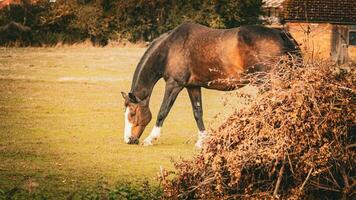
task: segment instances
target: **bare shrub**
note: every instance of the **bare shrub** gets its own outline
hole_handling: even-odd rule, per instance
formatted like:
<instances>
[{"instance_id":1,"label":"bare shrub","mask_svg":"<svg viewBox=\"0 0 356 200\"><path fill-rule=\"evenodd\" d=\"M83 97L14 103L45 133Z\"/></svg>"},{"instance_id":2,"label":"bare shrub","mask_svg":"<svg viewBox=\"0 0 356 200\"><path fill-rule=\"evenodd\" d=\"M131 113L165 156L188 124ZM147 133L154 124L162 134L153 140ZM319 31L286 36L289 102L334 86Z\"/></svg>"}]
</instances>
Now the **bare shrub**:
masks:
<instances>
[{"instance_id":1,"label":"bare shrub","mask_svg":"<svg viewBox=\"0 0 356 200\"><path fill-rule=\"evenodd\" d=\"M340 68L330 63L316 62L300 67L292 66L286 63L278 66L271 72L267 74L259 87L260 93L259 97L251 100L251 105L233 114L219 127L213 131L201 153L191 160L183 160L175 163L176 172L161 172L161 178L165 193L165 198L174 199L272 199L276 198L289 199L351 199L355 194L355 150L356 146L355 105L355 83L356 79L354 67Z\"/></svg>"}]
</instances>

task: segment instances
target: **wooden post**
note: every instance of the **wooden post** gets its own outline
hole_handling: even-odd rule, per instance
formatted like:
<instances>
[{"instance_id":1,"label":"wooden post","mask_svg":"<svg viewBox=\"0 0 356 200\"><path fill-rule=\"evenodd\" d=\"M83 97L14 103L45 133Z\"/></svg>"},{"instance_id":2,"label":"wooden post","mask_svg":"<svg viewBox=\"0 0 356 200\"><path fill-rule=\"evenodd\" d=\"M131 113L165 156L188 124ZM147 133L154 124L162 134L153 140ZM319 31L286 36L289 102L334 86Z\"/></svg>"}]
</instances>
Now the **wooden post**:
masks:
<instances>
[{"instance_id":1,"label":"wooden post","mask_svg":"<svg viewBox=\"0 0 356 200\"><path fill-rule=\"evenodd\" d=\"M349 59L348 52L348 44L349 36L348 31L349 33L348 26L337 25L333 25L332 32L331 51L331 56L334 61L341 65L342 64L346 63Z\"/></svg>"}]
</instances>

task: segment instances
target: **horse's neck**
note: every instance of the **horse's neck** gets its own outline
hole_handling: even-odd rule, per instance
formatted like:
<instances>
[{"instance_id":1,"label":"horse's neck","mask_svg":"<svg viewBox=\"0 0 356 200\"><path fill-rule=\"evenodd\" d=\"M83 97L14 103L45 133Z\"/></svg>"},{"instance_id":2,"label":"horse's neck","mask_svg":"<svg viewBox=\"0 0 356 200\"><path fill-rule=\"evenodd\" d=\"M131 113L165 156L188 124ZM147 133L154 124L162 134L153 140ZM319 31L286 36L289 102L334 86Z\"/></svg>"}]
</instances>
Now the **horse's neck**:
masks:
<instances>
[{"instance_id":1,"label":"horse's neck","mask_svg":"<svg viewBox=\"0 0 356 200\"><path fill-rule=\"evenodd\" d=\"M143 70L137 78L136 76L136 80L133 80L134 85L133 83L131 90L131 94L132 93L137 97L142 100L147 99L145 98L150 98L151 95L154 87L157 82L162 76L157 73L147 73L151 71L147 70Z\"/></svg>"},{"instance_id":2,"label":"horse's neck","mask_svg":"<svg viewBox=\"0 0 356 200\"><path fill-rule=\"evenodd\" d=\"M143 100L150 97L154 86L156 83L162 76L164 69L164 63L165 57L167 50L161 45L170 33L165 33L155 40L154 40L141 59L137 67L134 75L132 84L131 88L131 92L135 94L139 99Z\"/></svg>"}]
</instances>

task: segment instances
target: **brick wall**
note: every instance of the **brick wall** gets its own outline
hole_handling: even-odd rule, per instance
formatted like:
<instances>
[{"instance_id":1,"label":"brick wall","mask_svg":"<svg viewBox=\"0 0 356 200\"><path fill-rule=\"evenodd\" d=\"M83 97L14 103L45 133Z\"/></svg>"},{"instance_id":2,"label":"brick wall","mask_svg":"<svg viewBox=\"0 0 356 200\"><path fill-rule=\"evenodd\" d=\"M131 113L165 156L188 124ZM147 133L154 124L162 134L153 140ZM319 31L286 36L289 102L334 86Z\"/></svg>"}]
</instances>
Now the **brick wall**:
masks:
<instances>
[{"instance_id":1,"label":"brick wall","mask_svg":"<svg viewBox=\"0 0 356 200\"><path fill-rule=\"evenodd\" d=\"M330 59L331 49L332 29L332 25L325 23L321 24L305 23L287 23L286 26L287 29L299 44L300 44L305 58ZM306 33L309 31L309 34Z\"/></svg>"},{"instance_id":2,"label":"brick wall","mask_svg":"<svg viewBox=\"0 0 356 200\"><path fill-rule=\"evenodd\" d=\"M354 62L356 62L356 46L349 46L349 58Z\"/></svg>"},{"instance_id":3,"label":"brick wall","mask_svg":"<svg viewBox=\"0 0 356 200\"><path fill-rule=\"evenodd\" d=\"M288 22L286 25L287 30L289 30L292 35L301 46L303 54L306 59L314 58L319 59L331 59L332 45L332 35L333 25L328 23L306 23ZM348 50L348 54L350 59L356 62L356 46L349 46ZM306 33L309 31L309 34Z\"/></svg>"}]
</instances>

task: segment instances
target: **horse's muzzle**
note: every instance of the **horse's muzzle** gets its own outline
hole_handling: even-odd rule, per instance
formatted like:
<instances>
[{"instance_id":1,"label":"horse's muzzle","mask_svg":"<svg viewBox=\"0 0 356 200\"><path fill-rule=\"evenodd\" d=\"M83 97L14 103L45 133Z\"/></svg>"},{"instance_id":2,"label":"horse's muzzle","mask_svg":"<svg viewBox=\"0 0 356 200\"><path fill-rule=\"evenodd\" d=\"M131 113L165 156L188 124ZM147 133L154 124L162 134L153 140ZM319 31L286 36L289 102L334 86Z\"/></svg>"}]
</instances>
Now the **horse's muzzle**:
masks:
<instances>
[{"instance_id":1,"label":"horse's muzzle","mask_svg":"<svg viewBox=\"0 0 356 200\"><path fill-rule=\"evenodd\" d=\"M126 144L137 144L135 145L139 144L139 139L135 137L130 137L129 140L130 141Z\"/></svg>"}]
</instances>

